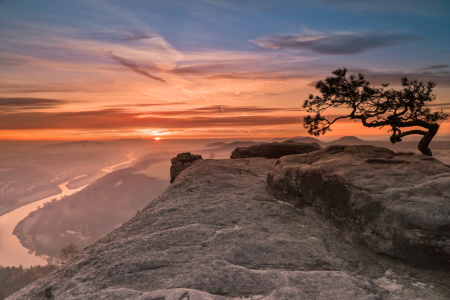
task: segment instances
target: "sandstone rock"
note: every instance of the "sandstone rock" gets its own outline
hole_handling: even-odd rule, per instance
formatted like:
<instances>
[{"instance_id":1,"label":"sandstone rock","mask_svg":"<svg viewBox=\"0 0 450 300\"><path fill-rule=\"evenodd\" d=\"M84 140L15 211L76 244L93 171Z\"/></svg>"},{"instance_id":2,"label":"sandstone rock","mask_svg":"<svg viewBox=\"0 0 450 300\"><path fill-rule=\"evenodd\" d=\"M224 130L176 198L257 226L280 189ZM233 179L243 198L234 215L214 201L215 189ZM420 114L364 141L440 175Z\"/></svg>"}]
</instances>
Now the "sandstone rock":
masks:
<instances>
[{"instance_id":1,"label":"sandstone rock","mask_svg":"<svg viewBox=\"0 0 450 300\"><path fill-rule=\"evenodd\" d=\"M260 144L247 147L237 147L232 153L230 159L243 158L256 157L275 158L279 158L286 155L307 153L318 150L322 149L317 143L313 143L309 144L299 143L290 140L280 143L277 142Z\"/></svg>"},{"instance_id":2,"label":"sandstone rock","mask_svg":"<svg viewBox=\"0 0 450 300\"><path fill-rule=\"evenodd\" d=\"M87 248L71 261L62 265L53 273L13 295L8 299L57 299L72 300L76 299L179 300L246 300L361 299L433 299L438 300L449 299L450 293L446 288L449 278L448 273L423 271L355 247L338 234L311 209L299 210L286 203L277 201L266 192L266 177L276 160L263 158L252 158L235 160L201 160L182 172L168 189L133 218L111 233Z\"/></svg>"},{"instance_id":3,"label":"sandstone rock","mask_svg":"<svg viewBox=\"0 0 450 300\"><path fill-rule=\"evenodd\" d=\"M308 154L281 157L268 175L268 188L273 196L290 202L299 207L308 204L338 227L347 240L367 246L377 252L399 258L419 267L434 269L450 269L450 168L439 161L429 156L397 154L390 150L367 145L351 146L342 146L336 145Z\"/></svg>"},{"instance_id":4,"label":"sandstone rock","mask_svg":"<svg viewBox=\"0 0 450 300\"><path fill-rule=\"evenodd\" d=\"M173 182L178 175L184 170L190 166L195 162L199 160L203 160L201 155L195 155L188 152L185 153L181 153L179 154L175 157L171 159L172 166L171 166L170 170L170 174L171 178L170 183L174 183Z\"/></svg>"}]
</instances>

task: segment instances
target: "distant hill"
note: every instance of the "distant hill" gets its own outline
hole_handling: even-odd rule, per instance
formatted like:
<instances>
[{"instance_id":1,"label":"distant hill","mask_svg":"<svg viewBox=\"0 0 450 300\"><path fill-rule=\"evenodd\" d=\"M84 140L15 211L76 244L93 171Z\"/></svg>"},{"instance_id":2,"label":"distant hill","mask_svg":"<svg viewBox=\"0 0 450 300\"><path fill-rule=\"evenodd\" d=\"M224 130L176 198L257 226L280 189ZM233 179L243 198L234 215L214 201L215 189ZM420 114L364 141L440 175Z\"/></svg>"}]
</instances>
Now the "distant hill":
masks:
<instances>
[{"instance_id":1,"label":"distant hill","mask_svg":"<svg viewBox=\"0 0 450 300\"><path fill-rule=\"evenodd\" d=\"M248 141L237 141L230 143L223 146L217 149L217 150L222 151L226 151L233 150L237 147L247 147L253 145L260 144L260 142Z\"/></svg>"},{"instance_id":2,"label":"distant hill","mask_svg":"<svg viewBox=\"0 0 450 300\"><path fill-rule=\"evenodd\" d=\"M216 142L214 143L210 143L205 145L205 147L210 148L216 148L221 147L227 144L224 142Z\"/></svg>"},{"instance_id":3,"label":"distant hill","mask_svg":"<svg viewBox=\"0 0 450 300\"><path fill-rule=\"evenodd\" d=\"M216 159L228 159L230 156L232 151L237 147L245 147L253 145L260 144L260 142L248 141L236 141L227 144L225 143L221 146L213 148L204 149L191 151L191 153L196 154L201 154L204 159L208 159L213 152ZM217 144L219 143L214 143Z\"/></svg>"},{"instance_id":4,"label":"distant hill","mask_svg":"<svg viewBox=\"0 0 450 300\"><path fill-rule=\"evenodd\" d=\"M16 185L20 187L20 185L31 185L39 181L45 180L49 180L54 178L53 174L49 172L35 167L29 166L21 166L19 167L6 169L6 171L0 170L0 186L5 183L9 185Z\"/></svg>"},{"instance_id":5,"label":"distant hill","mask_svg":"<svg viewBox=\"0 0 450 300\"><path fill-rule=\"evenodd\" d=\"M287 138L275 138L268 141L269 142L282 142L287 140Z\"/></svg>"},{"instance_id":6,"label":"distant hill","mask_svg":"<svg viewBox=\"0 0 450 300\"><path fill-rule=\"evenodd\" d=\"M288 139L289 141L292 140L296 142L305 143L315 143L322 144L323 142L316 138L309 137L305 137L297 136L299 137L295 137Z\"/></svg>"},{"instance_id":7,"label":"distant hill","mask_svg":"<svg viewBox=\"0 0 450 300\"><path fill-rule=\"evenodd\" d=\"M59 190L55 181L55 175L45 170L31 166L26 166L8 167L4 168L0 166L0 206L4 209L11 208L15 205L20 205L18 199L39 191L47 189L55 189Z\"/></svg>"},{"instance_id":8,"label":"distant hill","mask_svg":"<svg viewBox=\"0 0 450 300\"><path fill-rule=\"evenodd\" d=\"M16 226L14 232L25 247L34 251L38 255L45 254L58 258L60 250L70 244L77 244L80 250L104 235L110 232L135 215L137 211L142 209L153 199L163 192L170 183L166 180L158 179L137 173L140 169L148 167L151 162L143 161L133 167L116 171L104 176L76 194L66 197L61 200L48 203L38 210L33 212Z\"/></svg>"},{"instance_id":9,"label":"distant hill","mask_svg":"<svg viewBox=\"0 0 450 300\"><path fill-rule=\"evenodd\" d=\"M260 144L260 142L248 141L235 141L231 143L213 143L216 144L222 144L222 145L217 147L205 149L196 152L214 151L217 152L231 151L235 149L237 147L245 147L253 145Z\"/></svg>"},{"instance_id":10,"label":"distant hill","mask_svg":"<svg viewBox=\"0 0 450 300\"><path fill-rule=\"evenodd\" d=\"M362 140L354 136L345 136L333 141L326 143L329 145L336 145L340 144L347 145L355 145L368 144L369 142Z\"/></svg>"}]
</instances>

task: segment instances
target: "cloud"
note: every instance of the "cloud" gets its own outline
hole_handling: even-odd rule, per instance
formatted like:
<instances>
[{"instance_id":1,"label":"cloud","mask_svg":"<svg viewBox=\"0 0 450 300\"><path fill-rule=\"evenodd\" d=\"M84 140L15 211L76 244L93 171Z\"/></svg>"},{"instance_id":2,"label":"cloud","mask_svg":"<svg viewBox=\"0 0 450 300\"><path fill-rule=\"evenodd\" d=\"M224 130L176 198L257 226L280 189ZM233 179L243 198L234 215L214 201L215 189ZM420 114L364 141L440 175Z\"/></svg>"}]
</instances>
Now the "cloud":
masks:
<instances>
[{"instance_id":1,"label":"cloud","mask_svg":"<svg viewBox=\"0 0 450 300\"><path fill-rule=\"evenodd\" d=\"M445 102L443 103L439 103L427 104L428 108L429 107L440 109L450 109L450 102Z\"/></svg>"},{"instance_id":2,"label":"cloud","mask_svg":"<svg viewBox=\"0 0 450 300\"><path fill-rule=\"evenodd\" d=\"M126 32L128 33L124 33L122 37L123 40L131 41L147 39L151 39L155 37L155 35L138 33L134 33Z\"/></svg>"},{"instance_id":3,"label":"cloud","mask_svg":"<svg viewBox=\"0 0 450 300\"><path fill-rule=\"evenodd\" d=\"M276 35L261 37L250 41L263 48L270 49L293 49L308 50L318 54L337 55L353 55L376 49L394 46L407 42L420 40L421 38L417 36L405 33L369 32L346 32L342 33L326 34L314 33L310 34Z\"/></svg>"},{"instance_id":4,"label":"cloud","mask_svg":"<svg viewBox=\"0 0 450 300\"><path fill-rule=\"evenodd\" d=\"M309 77L306 75L292 75L274 74L276 72L266 71L264 72L239 73L231 74L219 74L207 76L206 78L211 79L229 79L252 80L266 80L279 81L283 81L291 79L295 79Z\"/></svg>"},{"instance_id":5,"label":"cloud","mask_svg":"<svg viewBox=\"0 0 450 300\"><path fill-rule=\"evenodd\" d=\"M13 66L18 66L23 65L29 62L29 59L13 57L8 57L8 56L6 57L0 57L0 66L8 67Z\"/></svg>"},{"instance_id":6,"label":"cloud","mask_svg":"<svg viewBox=\"0 0 450 300\"><path fill-rule=\"evenodd\" d=\"M448 0L433 0L433 5L430 5L430 1L422 0L322 0L317 2L322 5L333 6L334 9L348 10L353 11L359 11L365 13L374 13L387 15L393 13L407 13L417 15L426 15L431 16L434 18L441 16L445 17L448 11Z\"/></svg>"},{"instance_id":7,"label":"cloud","mask_svg":"<svg viewBox=\"0 0 450 300\"><path fill-rule=\"evenodd\" d=\"M251 107L209 106L183 111L165 111L148 113L117 108L111 108L92 111L64 112L26 112L26 111L11 113L0 112L0 130L54 129L111 129L120 130L125 129L162 128L166 129L207 128L217 127L226 128L257 126L267 126L296 124L300 126L302 122L301 117L286 115L282 109Z\"/></svg>"},{"instance_id":8,"label":"cloud","mask_svg":"<svg viewBox=\"0 0 450 300\"><path fill-rule=\"evenodd\" d=\"M57 83L27 84L0 84L0 91L3 93L12 93L16 94L31 93L54 93L87 92L93 92L104 91L100 87L100 82L94 85L92 81L86 84L82 83ZM111 91L111 86L108 86L108 91Z\"/></svg>"},{"instance_id":9,"label":"cloud","mask_svg":"<svg viewBox=\"0 0 450 300\"><path fill-rule=\"evenodd\" d=\"M156 35L138 31L123 31L108 29L110 30L106 30L95 32L83 33L83 37L94 40L101 40L122 41L135 41L151 39L157 37Z\"/></svg>"},{"instance_id":10,"label":"cloud","mask_svg":"<svg viewBox=\"0 0 450 300\"><path fill-rule=\"evenodd\" d=\"M113 54L112 52L108 52L108 56L115 60L116 61L120 64L131 69L133 71L137 73L145 76L155 80L160 81L165 83L166 81L163 79L159 77L154 76L149 73L141 66L127 59L118 56Z\"/></svg>"},{"instance_id":11,"label":"cloud","mask_svg":"<svg viewBox=\"0 0 450 300\"><path fill-rule=\"evenodd\" d=\"M222 71L225 69L230 69L237 66L233 63L228 62L224 64L202 64L176 67L167 71L169 73L176 75L200 75L214 73L218 71Z\"/></svg>"},{"instance_id":12,"label":"cloud","mask_svg":"<svg viewBox=\"0 0 450 300\"><path fill-rule=\"evenodd\" d=\"M108 105L103 107L112 108L118 108L129 107L127 108L134 107L146 107L165 106L184 105L189 104L186 102L173 102L169 103L142 103L130 104L126 104Z\"/></svg>"},{"instance_id":13,"label":"cloud","mask_svg":"<svg viewBox=\"0 0 450 300\"><path fill-rule=\"evenodd\" d=\"M431 81L436 83L438 88L443 86L448 87L450 86L450 71L439 70L435 72L431 71L404 72L398 71L387 71L383 72L364 69L351 69L349 73L362 73L365 77L371 84L375 84L388 83L392 85L400 85L401 78L406 77L411 80L416 80L426 82Z\"/></svg>"},{"instance_id":14,"label":"cloud","mask_svg":"<svg viewBox=\"0 0 450 300\"><path fill-rule=\"evenodd\" d=\"M283 72L271 70L265 70L249 72L245 72L246 69L257 69L261 67L256 66L254 62L238 62L190 64L186 66L177 66L173 67L162 64L158 65L150 63L140 63L126 59L116 55L111 52L107 52L109 56L121 64L140 74L165 82L163 79L152 75L148 72L155 72L178 76L191 76L202 77L208 79L227 79L250 80L286 81L292 79L305 78L309 76L305 74L303 75Z\"/></svg>"},{"instance_id":15,"label":"cloud","mask_svg":"<svg viewBox=\"0 0 450 300\"><path fill-rule=\"evenodd\" d=\"M439 65L432 65L419 69L420 70L437 70L444 69L450 67L450 65L445 64L441 64Z\"/></svg>"},{"instance_id":16,"label":"cloud","mask_svg":"<svg viewBox=\"0 0 450 300\"><path fill-rule=\"evenodd\" d=\"M148 113L154 115L163 116L172 116L177 115L184 116L209 115L218 114L222 115L239 114L265 113L270 113L278 111L282 111L285 109L273 108L267 108L251 106L243 107L236 107L224 105L212 105L214 106L209 106L197 108L183 110L177 111L158 111Z\"/></svg>"},{"instance_id":17,"label":"cloud","mask_svg":"<svg viewBox=\"0 0 450 300\"><path fill-rule=\"evenodd\" d=\"M267 70L261 70L261 68L269 68L268 64L263 65L253 62L238 63L228 62L227 63L205 64L177 67L166 71L162 70L160 71L181 76L196 76L203 77L207 79L227 79L250 80L258 80L281 81L308 77L308 75L301 75L291 71L292 70L279 71L280 69L284 69L284 66L276 65L277 70L265 69Z\"/></svg>"},{"instance_id":18,"label":"cloud","mask_svg":"<svg viewBox=\"0 0 450 300\"><path fill-rule=\"evenodd\" d=\"M18 97L16 98L0 98L0 107L2 110L9 109L34 109L55 108L67 102L65 101L57 100L53 99L37 98L32 98Z\"/></svg>"}]
</instances>

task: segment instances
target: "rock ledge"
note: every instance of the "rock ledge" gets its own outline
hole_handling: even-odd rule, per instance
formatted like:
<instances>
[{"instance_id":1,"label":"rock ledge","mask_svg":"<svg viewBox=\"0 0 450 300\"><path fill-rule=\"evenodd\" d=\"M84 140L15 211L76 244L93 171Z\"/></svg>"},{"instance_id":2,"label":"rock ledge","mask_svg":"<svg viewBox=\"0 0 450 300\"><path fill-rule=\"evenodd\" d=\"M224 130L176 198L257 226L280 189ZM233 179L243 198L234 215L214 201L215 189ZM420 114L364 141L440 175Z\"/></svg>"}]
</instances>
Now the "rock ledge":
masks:
<instances>
[{"instance_id":1,"label":"rock ledge","mask_svg":"<svg viewBox=\"0 0 450 300\"><path fill-rule=\"evenodd\" d=\"M367 246L377 252L403 259L416 266L431 269L450 269L450 168L437 160L427 156L397 154L390 150L367 145L349 146L335 145L309 154L285 156L279 159L268 175L268 189L273 196L290 202L299 207L308 204L338 227L344 236L350 241Z\"/></svg>"}]
</instances>

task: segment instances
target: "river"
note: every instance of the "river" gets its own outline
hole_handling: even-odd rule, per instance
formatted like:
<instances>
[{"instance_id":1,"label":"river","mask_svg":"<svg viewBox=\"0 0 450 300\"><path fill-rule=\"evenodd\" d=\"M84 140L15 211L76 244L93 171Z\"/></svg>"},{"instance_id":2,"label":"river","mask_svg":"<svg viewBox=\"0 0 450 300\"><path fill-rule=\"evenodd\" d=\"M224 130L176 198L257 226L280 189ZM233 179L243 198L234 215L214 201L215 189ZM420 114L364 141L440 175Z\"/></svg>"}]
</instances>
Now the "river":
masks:
<instances>
[{"instance_id":1,"label":"river","mask_svg":"<svg viewBox=\"0 0 450 300\"><path fill-rule=\"evenodd\" d=\"M23 206L1 216L0 217L0 266L21 266L28 267L32 265L46 265L47 263L44 257L38 257L30 253L30 250L22 246L18 238L14 235L12 233L16 225L31 212L37 209L45 203L50 201L53 199L60 200L63 196L67 196L75 193L87 186L87 185L74 189L70 189L65 186L71 181L68 181L58 185L62 192L56 195L45 198ZM133 158L134 152L127 155L128 160L124 162L107 167L102 170L105 174L112 172L116 168L122 165L128 164L137 158Z\"/></svg>"}]
</instances>

